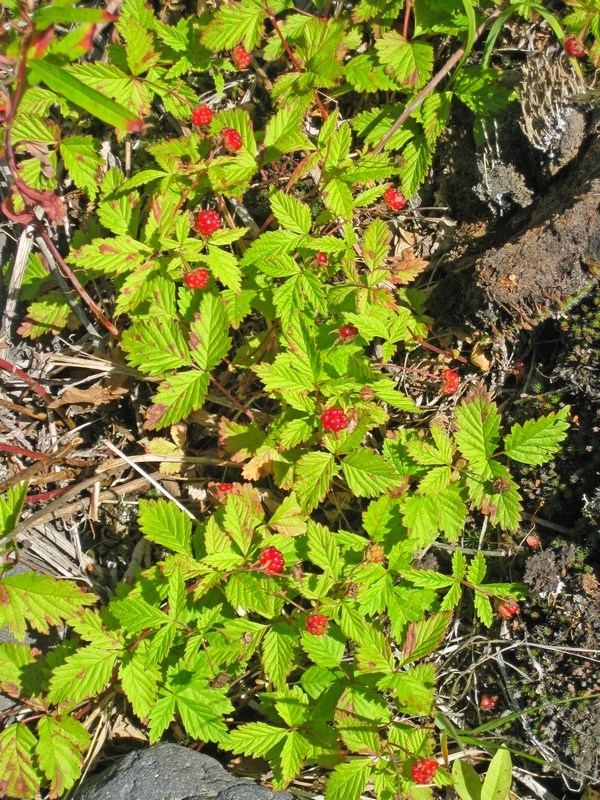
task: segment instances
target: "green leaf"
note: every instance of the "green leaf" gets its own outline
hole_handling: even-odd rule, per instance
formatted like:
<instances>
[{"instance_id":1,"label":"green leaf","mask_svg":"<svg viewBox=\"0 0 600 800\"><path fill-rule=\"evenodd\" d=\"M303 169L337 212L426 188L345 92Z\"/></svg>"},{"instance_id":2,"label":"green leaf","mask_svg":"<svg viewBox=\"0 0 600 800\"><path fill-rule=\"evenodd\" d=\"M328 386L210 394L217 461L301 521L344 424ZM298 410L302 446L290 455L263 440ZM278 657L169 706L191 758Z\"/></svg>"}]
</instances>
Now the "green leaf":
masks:
<instances>
[{"instance_id":1,"label":"green leaf","mask_svg":"<svg viewBox=\"0 0 600 800\"><path fill-rule=\"evenodd\" d=\"M121 235L113 237L94 239L91 243L83 246L71 254L70 261L80 268L85 269L97 270L102 274L110 275L131 272L139 268L143 264L151 250L148 246L126 235Z\"/></svg>"},{"instance_id":2,"label":"green leaf","mask_svg":"<svg viewBox=\"0 0 600 800\"><path fill-rule=\"evenodd\" d=\"M22 510L28 487L28 482L24 481L10 488L6 494L6 498L0 497L0 535L4 536L12 531L16 525Z\"/></svg>"},{"instance_id":3,"label":"green leaf","mask_svg":"<svg viewBox=\"0 0 600 800\"><path fill-rule=\"evenodd\" d=\"M381 267L385 262L388 254L391 241L391 233L386 223L381 218L377 218L370 223L365 232L361 249L364 261L371 270Z\"/></svg>"},{"instance_id":4,"label":"green leaf","mask_svg":"<svg viewBox=\"0 0 600 800\"><path fill-rule=\"evenodd\" d=\"M485 559L481 552L478 552L473 558L467 572L467 581L472 584L478 585L483 582L487 569Z\"/></svg>"},{"instance_id":5,"label":"green leaf","mask_svg":"<svg viewBox=\"0 0 600 800\"><path fill-rule=\"evenodd\" d=\"M277 727L261 722L252 722L241 726L230 733L226 741L227 749L234 753L257 757L264 757L289 735L289 729Z\"/></svg>"},{"instance_id":6,"label":"green leaf","mask_svg":"<svg viewBox=\"0 0 600 800\"><path fill-rule=\"evenodd\" d=\"M223 5L218 9L204 29L201 38L202 42L209 50L216 51L230 49L242 42L248 51L258 45L262 36L266 14L261 4L252 0L243 0L234 4Z\"/></svg>"},{"instance_id":7,"label":"green leaf","mask_svg":"<svg viewBox=\"0 0 600 800\"><path fill-rule=\"evenodd\" d=\"M134 323L130 328L123 332L122 339L122 345L129 363L135 367L139 367L147 374L160 377L171 371L191 364L190 352L177 321L162 317Z\"/></svg>"},{"instance_id":8,"label":"green leaf","mask_svg":"<svg viewBox=\"0 0 600 800\"><path fill-rule=\"evenodd\" d=\"M201 369L209 371L219 364L229 351L232 342L228 335L228 321L225 307L221 298L211 294L206 294L202 299L200 306L199 315L190 326L191 334L190 340L191 352L194 360Z\"/></svg>"},{"instance_id":9,"label":"green leaf","mask_svg":"<svg viewBox=\"0 0 600 800\"><path fill-rule=\"evenodd\" d=\"M325 800L359 800L364 790L375 765L373 759L367 758L357 758L338 765L333 770L327 781L325 795Z\"/></svg>"},{"instance_id":10,"label":"green leaf","mask_svg":"<svg viewBox=\"0 0 600 800\"><path fill-rule=\"evenodd\" d=\"M512 764L510 752L505 745L502 745L492 759L487 770L481 791L481 800L506 800L509 796L512 783Z\"/></svg>"},{"instance_id":11,"label":"green leaf","mask_svg":"<svg viewBox=\"0 0 600 800\"><path fill-rule=\"evenodd\" d=\"M270 528L285 536L300 536L305 534L307 529L307 522L306 517L299 505L294 492L285 497L270 519L268 524Z\"/></svg>"},{"instance_id":12,"label":"green leaf","mask_svg":"<svg viewBox=\"0 0 600 800\"><path fill-rule=\"evenodd\" d=\"M0 628L7 626L17 640L24 640L27 625L41 633L47 634L51 626L58 626L81 612L85 606L94 604L96 600L94 595L85 593L81 588L70 581L57 580L49 576L30 572L7 576L0 580Z\"/></svg>"},{"instance_id":13,"label":"green leaf","mask_svg":"<svg viewBox=\"0 0 600 800\"><path fill-rule=\"evenodd\" d=\"M276 219L281 226L299 234L309 234L312 224L309 206L294 197L295 196L277 190L270 198L270 202L271 208Z\"/></svg>"},{"instance_id":14,"label":"green leaf","mask_svg":"<svg viewBox=\"0 0 600 800\"><path fill-rule=\"evenodd\" d=\"M459 796L460 800L480 800L481 796L481 781L479 775L471 764L465 759L461 759L454 760L452 771L452 775L454 782L454 788Z\"/></svg>"},{"instance_id":15,"label":"green leaf","mask_svg":"<svg viewBox=\"0 0 600 800\"><path fill-rule=\"evenodd\" d=\"M566 438L569 425L568 419L569 407L565 406L557 412L552 412L537 420L527 420L523 425L516 423L504 440L504 451L506 455L516 461L530 465L542 465L558 452L560 443Z\"/></svg>"},{"instance_id":16,"label":"green leaf","mask_svg":"<svg viewBox=\"0 0 600 800\"><path fill-rule=\"evenodd\" d=\"M68 702L77 703L99 694L111 681L116 661L122 653L122 647L116 642L112 642L109 647L108 641L102 645L92 645L81 648L67 658L66 662L55 669L50 680L49 702L54 703Z\"/></svg>"},{"instance_id":17,"label":"green leaf","mask_svg":"<svg viewBox=\"0 0 600 800\"><path fill-rule=\"evenodd\" d=\"M125 652L122 658L119 668L119 677L123 690L129 701L134 712L141 720L150 716L157 698L159 681L161 680L161 671L157 665L148 662L148 640L138 643L134 650Z\"/></svg>"},{"instance_id":18,"label":"green leaf","mask_svg":"<svg viewBox=\"0 0 600 800\"><path fill-rule=\"evenodd\" d=\"M141 132L144 121L125 108L94 89L87 86L63 68L50 63L46 60L30 59L27 65L34 81L45 83L51 90L64 97L70 102L109 125L133 133Z\"/></svg>"},{"instance_id":19,"label":"green leaf","mask_svg":"<svg viewBox=\"0 0 600 800\"><path fill-rule=\"evenodd\" d=\"M21 798L25 800L32 800L37 797L40 787L40 775L34 766L34 758L37 741L34 735L25 724L18 722L6 727L0 735L0 796L4 797Z\"/></svg>"},{"instance_id":20,"label":"green leaf","mask_svg":"<svg viewBox=\"0 0 600 800\"><path fill-rule=\"evenodd\" d=\"M355 495L362 497L374 497L399 484L399 476L392 466L379 455L367 449L357 449L344 458L342 462L342 471L350 489Z\"/></svg>"},{"instance_id":21,"label":"green leaf","mask_svg":"<svg viewBox=\"0 0 600 800\"><path fill-rule=\"evenodd\" d=\"M438 589L447 587L453 585L455 578L446 576L434 571L425 569L418 569L410 567L405 572L403 569L403 577L407 579L416 586L425 588Z\"/></svg>"},{"instance_id":22,"label":"green leaf","mask_svg":"<svg viewBox=\"0 0 600 800\"><path fill-rule=\"evenodd\" d=\"M346 639L338 628L330 624L326 634L316 636L304 631L302 635L302 647L311 660L320 667L335 667L340 664L345 653Z\"/></svg>"},{"instance_id":23,"label":"green leaf","mask_svg":"<svg viewBox=\"0 0 600 800\"><path fill-rule=\"evenodd\" d=\"M327 143L325 163L325 167L326 171L332 170L348 157L352 141L352 134L350 126L345 120L336 130Z\"/></svg>"},{"instance_id":24,"label":"green leaf","mask_svg":"<svg viewBox=\"0 0 600 800\"><path fill-rule=\"evenodd\" d=\"M283 689L286 683L286 679L294 667L297 650L297 635L288 624L275 623L263 638L262 649L262 661L267 679L271 681L276 689Z\"/></svg>"},{"instance_id":25,"label":"green leaf","mask_svg":"<svg viewBox=\"0 0 600 800\"><path fill-rule=\"evenodd\" d=\"M286 687L277 693L277 699L275 705L276 711L289 727L300 727L306 722L309 717L312 710L310 704L308 695L298 685L290 687Z\"/></svg>"},{"instance_id":26,"label":"green leaf","mask_svg":"<svg viewBox=\"0 0 600 800\"><path fill-rule=\"evenodd\" d=\"M138 522L143 534L149 541L185 555L192 555L191 540L191 519L172 502L160 498L156 500L140 500Z\"/></svg>"},{"instance_id":27,"label":"green leaf","mask_svg":"<svg viewBox=\"0 0 600 800\"><path fill-rule=\"evenodd\" d=\"M325 204L334 216L338 216L345 220L351 220L353 212L353 203L351 191L347 184L337 178L333 178L327 182L323 188L323 196Z\"/></svg>"},{"instance_id":28,"label":"green leaf","mask_svg":"<svg viewBox=\"0 0 600 800\"><path fill-rule=\"evenodd\" d=\"M387 72L399 83L412 89L419 89L423 87L431 75L434 51L432 46L418 41L408 41L396 31L387 31L376 41L375 46L381 63L387 67Z\"/></svg>"},{"instance_id":29,"label":"green leaf","mask_svg":"<svg viewBox=\"0 0 600 800\"><path fill-rule=\"evenodd\" d=\"M208 247L208 265L216 279L235 292L239 292L241 288L241 271L236 257L230 252L209 244Z\"/></svg>"},{"instance_id":30,"label":"green leaf","mask_svg":"<svg viewBox=\"0 0 600 800\"><path fill-rule=\"evenodd\" d=\"M38 732L39 740L37 744L36 751L38 762L41 769L50 783L48 788L52 796L59 797L65 794L75 783L81 774L83 762L83 752L89 747L91 740L90 735L81 722L72 717L68 716L59 719L51 716L43 716L38 723Z\"/></svg>"},{"instance_id":31,"label":"green leaf","mask_svg":"<svg viewBox=\"0 0 600 800\"><path fill-rule=\"evenodd\" d=\"M308 152L316 148L302 131L303 115L301 109L295 109L283 108L272 117L266 125L264 143L263 163L279 160L281 155L300 150Z\"/></svg>"},{"instance_id":32,"label":"green leaf","mask_svg":"<svg viewBox=\"0 0 600 800\"><path fill-rule=\"evenodd\" d=\"M482 623L488 627L490 627L493 621L493 611L491 603L487 596L476 590L474 596L474 604L477 616Z\"/></svg>"},{"instance_id":33,"label":"green leaf","mask_svg":"<svg viewBox=\"0 0 600 800\"><path fill-rule=\"evenodd\" d=\"M299 774L304 763L307 754L312 747L306 737L298 731L291 730L285 740L281 753L281 774L283 781L282 786L286 786L291 781Z\"/></svg>"},{"instance_id":34,"label":"green leaf","mask_svg":"<svg viewBox=\"0 0 600 800\"><path fill-rule=\"evenodd\" d=\"M420 659L433 652L438 648L444 637L452 616L449 612L441 612L421 621L409 623L402 651L402 664L409 663Z\"/></svg>"},{"instance_id":35,"label":"green leaf","mask_svg":"<svg viewBox=\"0 0 600 800\"><path fill-rule=\"evenodd\" d=\"M307 534L308 552L308 556L311 562L320 567L325 571L329 571L335 579L339 578L342 564L341 562L339 548L336 542L334 534L324 526L309 519Z\"/></svg>"},{"instance_id":36,"label":"green leaf","mask_svg":"<svg viewBox=\"0 0 600 800\"><path fill-rule=\"evenodd\" d=\"M223 520L223 527L229 536L237 546L242 554L247 555L252 544L252 539L254 531L261 522L262 516L257 511L253 504L244 497L231 495L227 498Z\"/></svg>"},{"instance_id":37,"label":"green leaf","mask_svg":"<svg viewBox=\"0 0 600 800\"><path fill-rule=\"evenodd\" d=\"M455 440L463 456L470 461L486 461L494 454L498 446L499 438L500 418L496 406L491 400L485 391L474 390L456 407L456 427Z\"/></svg>"},{"instance_id":38,"label":"green leaf","mask_svg":"<svg viewBox=\"0 0 600 800\"><path fill-rule=\"evenodd\" d=\"M306 452L298 461L295 468L294 487L301 508L306 512L310 511L318 506L329 490L333 477L340 471L332 454L324 452Z\"/></svg>"},{"instance_id":39,"label":"green leaf","mask_svg":"<svg viewBox=\"0 0 600 800\"><path fill-rule=\"evenodd\" d=\"M179 715L187 733L194 738L211 742L223 742L227 734L227 727L222 716L233 712L233 706L222 690L195 684L197 685L188 685L181 689L177 686L176 697L176 705Z\"/></svg>"},{"instance_id":40,"label":"green leaf","mask_svg":"<svg viewBox=\"0 0 600 800\"><path fill-rule=\"evenodd\" d=\"M60 154L71 178L77 187L85 191L91 199L95 199L98 191L98 179L100 172L104 165L104 160L99 154L100 142L91 136L71 136L62 139L60 146Z\"/></svg>"},{"instance_id":41,"label":"green leaf","mask_svg":"<svg viewBox=\"0 0 600 800\"><path fill-rule=\"evenodd\" d=\"M356 644L356 656L360 669L365 672L376 672L391 673L394 669L394 661L389 640L382 632L369 625L364 630L360 640Z\"/></svg>"},{"instance_id":42,"label":"green leaf","mask_svg":"<svg viewBox=\"0 0 600 800\"><path fill-rule=\"evenodd\" d=\"M195 370L175 373L166 381L160 384L159 390L153 399L154 404L147 413L146 427L150 429L160 429L186 418L191 412L202 408L207 392L210 379L208 373Z\"/></svg>"}]
</instances>

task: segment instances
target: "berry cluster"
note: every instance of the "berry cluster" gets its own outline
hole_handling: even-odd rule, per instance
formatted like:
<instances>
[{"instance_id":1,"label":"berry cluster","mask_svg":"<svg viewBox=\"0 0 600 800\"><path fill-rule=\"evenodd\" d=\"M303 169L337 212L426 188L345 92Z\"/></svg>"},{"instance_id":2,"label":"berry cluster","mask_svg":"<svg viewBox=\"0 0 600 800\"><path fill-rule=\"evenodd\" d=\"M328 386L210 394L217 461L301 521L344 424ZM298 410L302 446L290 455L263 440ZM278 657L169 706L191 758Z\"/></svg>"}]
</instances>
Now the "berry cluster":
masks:
<instances>
[{"instance_id":1,"label":"berry cluster","mask_svg":"<svg viewBox=\"0 0 600 800\"><path fill-rule=\"evenodd\" d=\"M458 374L456 371L449 369L445 369L441 375L442 393L445 395L454 395L460 386L460 379Z\"/></svg>"},{"instance_id":2,"label":"berry cluster","mask_svg":"<svg viewBox=\"0 0 600 800\"><path fill-rule=\"evenodd\" d=\"M509 619L514 616L519 612L519 604L515 601L509 598L498 602L496 607L498 615L501 619Z\"/></svg>"},{"instance_id":3,"label":"berry cluster","mask_svg":"<svg viewBox=\"0 0 600 800\"><path fill-rule=\"evenodd\" d=\"M326 631L329 621L325 615L317 613L313 613L308 616L306 622L306 629L308 633L315 635L324 635Z\"/></svg>"},{"instance_id":4,"label":"berry cluster","mask_svg":"<svg viewBox=\"0 0 600 800\"><path fill-rule=\"evenodd\" d=\"M234 488L233 483L219 483L216 487L218 492L223 495L227 495L232 493Z\"/></svg>"},{"instance_id":5,"label":"berry cluster","mask_svg":"<svg viewBox=\"0 0 600 800\"><path fill-rule=\"evenodd\" d=\"M568 36L564 42L564 49L568 56L575 58L583 58L586 53L586 49L581 39L574 36Z\"/></svg>"},{"instance_id":6,"label":"berry cluster","mask_svg":"<svg viewBox=\"0 0 600 800\"><path fill-rule=\"evenodd\" d=\"M209 279L209 274L207 270L203 268L201 268L193 272L186 273L185 278L186 285L190 289L204 289L208 285Z\"/></svg>"},{"instance_id":7,"label":"berry cluster","mask_svg":"<svg viewBox=\"0 0 600 800\"><path fill-rule=\"evenodd\" d=\"M389 187L384 194L384 201L391 210L400 211L407 205L406 199L402 193L393 187Z\"/></svg>"},{"instance_id":8,"label":"berry cluster","mask_svg":"<svg viewBox=\"0 0 600 800\"><path fill-rule=\"evenodd\" d=\"M196 221L196 229L204 236L209 236L213 233L221 228L221 218L217 212L209 210L203 210L198 213Z\"/></svg>"},{"instance_id":9,"label":"berry cluster","mask_svg":"<svg viewBox=\"0 0 600 800\"><path fill-rule=\"evenodd\" d=\"M239 132L231 128L223 128L222 133L223 141L223 145L226 150L230 152L237 152L242 146L242 140Z\"/></svg>"},{"instance_id":10,"label":"berry cluster","mask_svg":"<svg viewBox=\"0 0 600 800\"><path fill-rule=\"evenodd\" d=\"M339 408L334 407L325 410L322 414L320 418L324 428L327 431L338 432L346 428L348 423L348 419L347 416L343 410Z\"/></svg>"},{"instance_id":11,"label":"berry cluster","mask_svg":"<svg viewBox=\"0 0 600 800\"><path fill-rule=\"evenodd\" d=\"M284 558L281 552L277 548L270 546L262 550L260 557L260 563L267 574L273 575L282 573L284 568Z\"/></svg>"},{"instance_id":12,"label":"berry cluster","mask_svg":"<svg viewBox=\"0 0 600 800\"><path fill-rule=\"evenodd\" d=\"M411 769L412 779L418 784L427 784L432 781L439 767L438 761L431 759L422 759L413 763Z\"/></svg>"},{"instance_id":13,"label":"berry cluster","mask_svg":"<svg viewBox=\"0 0 600 800\"><path fill-rule=\"evenodd\" d=\"M252 57L242 45L238 45L232 50L231 56L233 63L238 70L245 70L250 66Z\"/></svg>"},{"instance_id":14,"label":"berry cluster","mask_svg":"<svg viewBox=\"0 0 600 800\"><path fill-rule=\"evenodd\" d=\"M346 324L341 327L338 332L340 337L343 339L349 339L355 337L359 333L358 328L350 324Z\"/></svg>"},{"instance_id":15,"label":"berry cluster","mask_svg":"<svg viewBox=\"0 0 600 800\"><path fill-rule=\"evenodd\" d=\"M191 120L192 124L196 126L204 126L209 124L212 120L212 112L210 108L206 105L201 105L192 111Z\"/></svg>"}]
</instances>

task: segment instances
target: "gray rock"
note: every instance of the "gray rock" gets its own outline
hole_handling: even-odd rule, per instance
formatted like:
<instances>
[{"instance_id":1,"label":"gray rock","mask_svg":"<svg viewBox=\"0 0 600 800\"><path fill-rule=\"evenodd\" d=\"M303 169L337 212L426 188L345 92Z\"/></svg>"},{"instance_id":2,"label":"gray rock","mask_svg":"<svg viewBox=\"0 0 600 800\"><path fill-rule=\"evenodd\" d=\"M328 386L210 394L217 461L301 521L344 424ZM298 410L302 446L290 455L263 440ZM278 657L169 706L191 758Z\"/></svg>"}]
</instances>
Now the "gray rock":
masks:
<instances>
[{"instance_id":1,"label":"gray rock","mask_svg":"<svg viewBox=\"0 0 600 800\"><path fill-rule=\"evenodd\" d=\"M74 796L75 800L293 800L289 792L274 792L249 780L232 776L213 758L178 745L165 743L155 745L144 750L131 752L100 774L88 780Z\"/></svg>"}]
</instances>

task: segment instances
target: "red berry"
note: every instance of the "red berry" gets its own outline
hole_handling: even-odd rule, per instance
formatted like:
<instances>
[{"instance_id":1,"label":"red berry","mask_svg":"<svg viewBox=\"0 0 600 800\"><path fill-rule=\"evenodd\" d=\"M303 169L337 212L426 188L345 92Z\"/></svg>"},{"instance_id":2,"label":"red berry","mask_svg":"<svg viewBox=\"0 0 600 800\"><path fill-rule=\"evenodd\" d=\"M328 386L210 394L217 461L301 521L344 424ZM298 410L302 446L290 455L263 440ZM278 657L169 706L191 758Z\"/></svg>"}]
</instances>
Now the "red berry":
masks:
<instances>
[{"instance_id":1,"label":"red berry","mask_svg":"<svg viewBox=\"0 0 600 800\"><path fill-rule=\"evenodd\" d=\"M442 373L441 377L442 389L443 394L448 395L454 395L460 386L460 379L458 374L456 371L449 369L445 369Z\"/></svg>"},{"instance_id":2,"label":"red berry","mask_svg":"<svg viewBox=\"0 0 600 800\"><path fill-rule=\"evenodd\" d=\"M327 265L328 263L328 258L327 254L322 252L318 252L316 255L316 262L322 265Z\"/></svg>"},{"instance_id":3,"label":"red berry","mask_svg":"<svg viewBox=\"0 0 600 800\"><path fill-rule=\"evenodd\" d=\"M540 537L536 534L529 534L526 538L526 542L529 547L535 548L539 547L541 542Z\"/></svg>"},{"instance_id":4,"label":"red berry","mask_svg":"<svg viewBox=\"0 0 600 800\"><path fill-rule=\"evenodd\" d=\"M212 118L212 112L210 108L206 105L201 105L192 111L191 120L192 124L198 126L203 126L207 125L211 122Z\"/></svg>"},{"instance_id":5,"label":"red berry","mask_svg":"<svg viewBox=\"0 0 600 800\"><path fill-rule=\"evenodd\" d=\"M231 494L234 488L233 483L219 483L216 488L219 493L223 495Z\"/></svg>"},{"instance_id":6,"label":"red berry","mask_svg":"<svg viewBox=\"0 0 600 800\"><path fill-rule=\"evenodd\" d=\"M209 274L207 270L203 268L201 268L193 272L186 273L185 278L186 284L189 289L204 289L208 285L209 279Z\"/></svg>"},{"instance_id":7,"label":"red berry","mask_svg":"<svg viewBox=\"0 0 600 800\"><path fill-rule=\"evenodd\" d=\"M339 336L343 339L349 339L355 337L359 333L358 328L351 324L347 324L342 326L339 330Z\"/></svg>"},{"instance_id":8,"label":"red berry","mask_svg":"<svg viewBox=\"0 0 600 800\"><path fill-rule=\"evenodd\" d=\"M326 616L318 613L313 613L308 616L306 622L306 630L313 635L324 635L326 631L329 621Z\"/></svg>"},{"instance_id":9,"label":"red berry","mask_svg":"<svg viewBox=\"0 0 600 800\"><path fill-rule=\"evenodd\" d=\"M384 194L384 199L389 208L395 211L401 211L405 207L407 203L406 199L402 193L393 187L389 187Z\"/></svg>"},{"instance_id":10,"label":"red berry","mask_svg":"<svg viewBox=\"0 0 600 800\"><path fill-rule=\"evenodd\" d=\"M242 140L240 134L235 129L227 128L223 128L222 132L223 140L223 145L225 149L231 152L237 152L242 146Z\"/></svg>"},{"instance_id":11,"label":"red berry","mask_svg":"<svg viewBox=\"0 0 600 800\"><path fill-rule=\"evenodd\" d=\"M497 703L497 698L489 695L485 694L481 696L479 707L483 710L492 710L496 707Z\"/></svg>"},{"instance_id":12,"label":"red berry","mask_svg":"<svg viewBox=\"0 0 600 800\"><path fill-rule=\"evenodd\" d=\"M262 550L260 557L260 563L267 574L279 574L283 572L284 566L284 558L281 552L277 548L270 546Z\"/></svg>"},{"instance_id":13,"label":"red berry","mask_svg":"<svg viewBox=\"0 0 600 800\"><path fill-rule=\"evenodd\" d=\"M348 418L342 409L334 407L325 410L322 414L320 418L324 428L327 431L338 432L346 428L348 423Z\"/></svg>"},{"instance_id":14,"label":"red berry","mask_svg":"<svg viewBox=\"0 0 600 800\"><path fill-rule=\"evenodd\" d=\"M431 782L435 775L439 767L438 761L431 759L422 759L413 763L411 769L412 779L418 784L427 784Z\"/></svg>"},{"instance_id":15,"label":"red berry","mask_svg":"<svg viewBox=\"0 0 600 800\"><path fill-rule=\"evenodd\" d=\"M245 70L250 66L252 57L242 45L237 45L234 49L231 54L232 61L238 70Z\"/></svg>"},{"instance_id":16,"label":"red berry","mask_svg":"<svg viewBox=\"0 0 600 800\"><path fill-rule=\"evenodd\" d=\"M587 52L582 40L574 36L568 36L564 42L564 49L568 56L576 58L583 58Z\"/></svg>"},{"instance_id":17,"label":"red berry","mask_svg":"<svg viewBox=\"0 0 600 800\"><path fill-rule=\"evenodd\" d=\"M496 606L497 612L499 617L503 619L509 619L515 615L519 612L519 604L515 601L511 599L505 599L498 602Z\"/></svg>"},{"instance_id":18,"label":"red berry","mask_svg":"<svg viewBox=\"0 0 600 800\"><path fill-rule=\"evenodd\" d=\"M218 213L210 210L203 210L198 213L196 221L196 229L204 236L209 236L213 233L221 228L221 219Z\"/></svg>"}]
</instances>

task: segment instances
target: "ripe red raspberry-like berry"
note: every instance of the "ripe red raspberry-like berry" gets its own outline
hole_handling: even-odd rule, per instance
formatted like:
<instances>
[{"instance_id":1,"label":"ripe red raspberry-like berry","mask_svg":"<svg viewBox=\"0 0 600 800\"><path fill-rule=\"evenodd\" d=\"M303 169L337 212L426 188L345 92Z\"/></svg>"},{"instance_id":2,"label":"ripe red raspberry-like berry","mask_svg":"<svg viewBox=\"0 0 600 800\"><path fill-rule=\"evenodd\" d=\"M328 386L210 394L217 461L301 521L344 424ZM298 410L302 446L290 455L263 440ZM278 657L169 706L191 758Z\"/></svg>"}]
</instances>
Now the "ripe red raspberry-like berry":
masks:
<instances>
[{"instance_id":1,"label":"ripe red raspberry-like berry","mask_svg":"<svg viewBox=\"0 0 600 800\"><path fill-rule=\"evenodd\" d=\"M574 36L568 36L564 42L564 49L568 56L576 58L582 58L586 55L586 50L585 46L581 40Z\"/></svg>"},{"instance_id":2,"label":"ripe red raspberry-like berry","mask_svg":"<svg viewBox=\"0 0 600 800\"><path fill-rule=\"evenodd\" d=\"M222 129L223 145L225 149L231 152L237 152L242 146L242 140L240 134L235 129L227 128Z\"/></svg>"},{"instance_id":3,"label":"ripe red raspberry-like berry","mask_svg":"<svg viewBox=\"0 0 600 800\"><path fill-rule=\"evenodd\" d=\"M456 371L449 369L445 369L441 375L442 393L446 395L454 395L460 386L460 379L458 374Z\"/></svg>"},{"instance_id":4,"label":"ripe red raspberry-like berry","mask_svg":"<svg viewBox=\"0 0 600 800\"><path fill-rule=\"evenodd\" d=\"M515 601L511 599L506 599L498 602L496 606L497 612L499 617L503 619L509 619L515 615L519 612L519 604Z\"/></svg>"},{"instance_id":5,"label":"ripe red raspberry-like berry","mask_svg":"<svg viewBox=\"0 0 600 800\"><path fill-rule=\"evenodd\" d=\"M402 193L393 187L389 187L384 194L384 200L389 208L395 211L400 211L405 207L407 203L406 199Z\"/></svg>"},{"instance_id":6,"label":"ripe red raspberry-like berry","mask_svg":"<svg viewBox=\"0 0 600 800\"><path fill-rule=\"evenodd\" d=\"M193 272L186 273L185 278L186 284L189 289L204 289L208 285L209 279L209 274L207 270L203 268L201 268Z\"/></svg>"},{"instance_id":7,"label":"ripe red raspberry-like berry","mask_svg":"<svg viewBox=\"0 0 600 800\"><path fill-rule=\"evenodd\" d=\"M198 213L196 221L196 229L204 236L209 236L213 233L221 228L221 218L217 212L209 210L203 210Z\"/></svg>"},{"instance_id":8,"label":"ripe red raspberry-like berry","mask_svg":"<svg viewBox=\"0 0 600 800\"><path fill-rule=\"evenodd\" d=\"M533 548L539 547L541 543L540 537L536 534L531 533L527 535L526 540L527 545Z\"/></svg>"},{"instance_id":9,"label":"ripe red raspberry-like berry","mask_svg":"<svg viewBox=\"0 0 600 800\"><path fill-rule=\"evenodd\" d=\"M343 339L349 339L355 337L359 333L358 328L350 324L346 324L341 327L338 332L340 337Z\"/></svg>"},{"instance_id":10,"label":"ripe red raspberry-like berry","mask_svg":"<svg viewBox=\"0 0 600 800\"><path fill-rule=\"evenodd\" d=\"M267 574L282 574L284 567L284 558L281 552L277 548L270 546L262 550L260 557L260 563Z\"/></svg>"},{"instance_id":11,"label":"ripe red raspberry-like berry","mask_svg":"<svg viewBox=\"0 0 600 800\"><path fill-rule=\"evenodd\" d=\"M492 710L496 707L497 703L497 698L489 695L485 694L481 696L479 707L483 710Z\"/></svg>"},{"instance_id":12,"label":"ripe red raspberry-like berry","mask_svg":"<svg viewBox=\"0 0 600 800\"><path fill-rule=\"evenodd\" d=\"M306 630L313 635L324 635L326 631L329 621L325 615L317 613L308 615L306 622Z\"/></svg>"},{"instance_id":13,"label":"ripe red raspberry-like berry","mask_svg":"<svg viewBox=\"0 0 600 800\"><path fill-rule=\"evenodd\" d=\"M250 66L252 57L242 45L237 45L234 49L231 54L232 61L238 70L245 70Z\"/></svg>"},{"instance_id":14,"label":"ripe red raspberry-like berry","mask_svg":"<svg viewBox=\"0 0 600 800\"><path fill-rule=\"evenodd\" d=\"M316 255L316 262L322 265L327 265L328 263L328 256L326 253L322 252L318 252Z\"/></svg>"},{"instance_id":15,"label":"ripe red raspberry-like berry","mask_svg":"<svg viewBox=\"0 0 600 800\"><path fill-rule=\"evenodd\" d=\"M212 120L212 112L210 108L206 105L201 105L192 111L191 120L192 124L198 126L204 126L209 124Z\"/></svg>"},{"instance_id":16,"label":"ripe red raspberry-like berry","mask_svg":"<svg viewBox=\"0 0 600 800\"><path fill-rule=\"evenodd\" d=\"M427 784L431 782L435 775L439 766L438 762L432 759L422 759L413 763L411 769L412 779L418 784Z\"/></svg>"},{"instance_id":17,"label":"ripe red raspberry-like berry","mask_svg":"<svg viewBox=\"0 0 600 800\"><path fill-rule=\"evenodd\" d=\"M320 418L324 428L327 431L338 432L346 428L348 423L348 419L347 416L343 410L339 408L334 407L325 410L322 414Z\"/></svg>"},{"instance_id":18,"label":"ripe red raspberry-like berry","mask_svg":"<svg viewBox=\"0 0 600 800\"><path fill-rule=\"evenodd\" d=\"M232 493L234 488L233 483L219 483L216 488L219 493L225 495Z\"/></svg>"}]
</instances>

